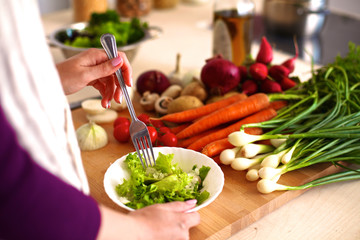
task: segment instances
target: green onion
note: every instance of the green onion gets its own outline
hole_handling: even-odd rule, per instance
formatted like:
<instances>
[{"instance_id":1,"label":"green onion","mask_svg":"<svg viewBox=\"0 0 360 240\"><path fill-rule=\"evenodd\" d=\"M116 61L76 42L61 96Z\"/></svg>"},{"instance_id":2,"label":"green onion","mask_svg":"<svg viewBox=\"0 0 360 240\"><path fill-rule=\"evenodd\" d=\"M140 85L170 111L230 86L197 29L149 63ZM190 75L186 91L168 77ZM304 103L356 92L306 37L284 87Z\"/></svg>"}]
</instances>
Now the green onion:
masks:
<instances>
[{"instance_id":1,"label":"green onion","mask_svg":"<svg viewBox=\"0 0 360 240\"><path fill-rule=\"evenodd\" d=\"M330 183L360 178L360 172L352 170L324 177L300 186L287 186L276 183L280 176L286 173L316 164L323 163L331 163L343 167L342 162L351 162L360 163L360 124L360 47L353 43L349 43L349 51L346 57L337 56L334 62L318 69L312 69L312 78L281 94L270 95L270 99L287 99L290 103L286 108L282 109L274 119L264 122L243 125L240 130L232 133L228 136L229 142L238 148L244 148L260 140L270 139L274 146L274 150L261 157L252 156L246 160L234 157L237 161L232 163L236 169L246 169L256 164L262 164L257 174L262 178L258 183L259 191L265 193L277 190L290 190L303 189ZM244 128L259 127L265 130L263 135L250 135L245 133Z\"/></svg>"}]
</instances>

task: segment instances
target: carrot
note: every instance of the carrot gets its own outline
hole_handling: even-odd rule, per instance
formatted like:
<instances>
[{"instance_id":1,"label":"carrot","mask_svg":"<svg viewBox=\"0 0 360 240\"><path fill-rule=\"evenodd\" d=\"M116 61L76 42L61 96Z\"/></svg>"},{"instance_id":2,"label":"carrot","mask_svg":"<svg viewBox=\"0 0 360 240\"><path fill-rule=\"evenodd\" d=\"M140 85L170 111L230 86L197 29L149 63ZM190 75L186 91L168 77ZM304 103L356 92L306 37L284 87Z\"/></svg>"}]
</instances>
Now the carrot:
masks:
<instances>
[{"instance_id":1,"label":"carrot","mask_svg":"<svg viewBox=\"0 0 360 240\"><path fill-rule=\"evenodd\" d=\"M185 124L181 124L177 126L173 127L170 128L170 131L175 134L179 133L181 131L190 125L190 123L183 123Z\"/></svg>"},{"instance_id":2,"label":"carrot","mask_svg":"<svg viewBox=\"0 0 360 240\"><path fill-rule=\"evenodd\" d=\"M176 123L180 123L189 122L193 120L206 115L220 108L227 106L236 102L241 101L248 97L244 94L240 93L229 97L209 104L196 108L176 113L169 114L162 116L159 120L167 121Z\"/></svg>"},{"instance_id":3,"label":"carrot","mask_svg":"<svg viewBox=\"0 0 360 240\"><path fill-rule=\"evenodd\" d=\"M188 138L184 139L178 141L178 147L181 147L186 148L191 144L199 139L216 131L220 129L215 128L217 129L211 129L207 131L201 132L201 133Z\"/></svg>"},{"instance_id":4,"label":"carrot","mask_svg":"<svg viewBox=\"0 0 360 240\"><path fill-rule=\"evenodd\" d=\"M188 149L191 149L197 151L201 151L202 148L206 145L216 140L218 140L226 137L231 133L237 131L239 131L242 125L250 123L256 123L265 121L271 119L277 115L277 113L274 109L270 108L266 108L247 117L242 119L239 121L227 127L217 131L216 132L203 137L204 138L199 139L188 146ZM245 131L250 134L254 134L254 131L259 131L255 128L246 128Z\"/></svg>"},{"instance_id":5,"label":"carrot","mask_svg":"<svg viewBox=\"0 0 360 240\"><path fill-rule=\"evenodd\" d=\"M208 144L202 149L201 153L202 153L209 157L212 157L221 153L223 150L233 148L234 146L229 142L227 137L219 140L214 141Z\"/></svg>"},{"instance_id":6,"label":"carrot","mask_svg":"<svg viewBox=\"0 0 360 240\"><path fill-rule=\"evenodd\" d=\"M263 93L257 93L241 101L232 104L226 107L218 109L218 110L203 117L199 120L193 123L189 126L177 134L178 139L186 138L193 135L197 134L208 129L210 129L221 124L236 120L250 115L269 106L269 99L267 95Z\"/></svg>"},{"instance_id":7,"label":"carrot","mask_svg":"<svg viewBox=\"0 0 360 240\"><path fill-rule=\"evenodd\" d=\"M277 111L277 110L281 110L280 109L287 106L288 104L289 103L285 100L276 100L271 102L270 103L270 107Z\"/></svg>"}]
</instances>

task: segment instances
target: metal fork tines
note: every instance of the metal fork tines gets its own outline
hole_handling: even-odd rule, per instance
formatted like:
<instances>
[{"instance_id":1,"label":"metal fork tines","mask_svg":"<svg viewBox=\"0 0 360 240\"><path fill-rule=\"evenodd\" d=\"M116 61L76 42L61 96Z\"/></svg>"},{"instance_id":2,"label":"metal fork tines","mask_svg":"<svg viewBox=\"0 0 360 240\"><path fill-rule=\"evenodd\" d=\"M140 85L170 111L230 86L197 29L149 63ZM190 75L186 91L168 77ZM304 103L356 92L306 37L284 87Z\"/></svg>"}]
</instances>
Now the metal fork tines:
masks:
<instances>
[{"instance_id":1,"label":"metal fork tines","mask_svg":"<svg viewBox=\"0 0 360 240\"><path fill-rule=\"evenodd\" d=\"M130 125L130 134L133 144L140 159L143 167L145 170L145 167L155 165L155 161L152 144L150 140L149 132L145 124L137 118L130 98L127 91L125 83L122 76L121 70L120 69L116 71L116 75L118 80L128 108L132 121ZM101 36L100 41L109 59L117 57L117 49L115 37L111 34L105 34Z\"/></svg>"},{"instance_id":2,"label":"metal fork tines","mask_svg":"<svg viewBox=\"0 0 360 240\"><path fill-rule=\"evenodd\" d=\"M147 127L146 126L143 122L137 119L133 120L130 126L130 133L133 144L141 161L144 168L150 165L150 166L155 165L155 160L151 142Z\"/></svg>"}]
</instances>

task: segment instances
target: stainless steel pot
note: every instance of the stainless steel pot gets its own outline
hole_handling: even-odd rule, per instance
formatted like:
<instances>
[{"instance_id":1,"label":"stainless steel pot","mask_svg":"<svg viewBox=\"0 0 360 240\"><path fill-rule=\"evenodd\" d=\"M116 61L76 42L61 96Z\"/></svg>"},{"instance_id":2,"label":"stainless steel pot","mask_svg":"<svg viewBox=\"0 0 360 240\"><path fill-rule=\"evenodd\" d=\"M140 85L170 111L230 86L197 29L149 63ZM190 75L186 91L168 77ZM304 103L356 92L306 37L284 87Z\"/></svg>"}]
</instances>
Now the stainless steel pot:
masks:
<instances>
[{"instance_id":1,"label":"stainless steel pot","mask_svg":"<svg viewBox=\"0 0 360 240\"><path fill-rule=\"evenodd\" d=\"M325 21L326 16L328 12L327 7L327 0L264 0L264 5L263 12L266 29L278 33L290 35L306 36L310 36L319 33L323 26Z\"/></svg>"},{"instance_id":2,"label":"stainless steel pot","mask_svg":"<svg viewBox=\"0 0 360 240\"><path fill-rule=\"evenodd\" d=\"M79 22L55 30L48 36L49 42L50 47L57 47L61 49L63 54L65 58L68 58L79 53L88 49L89 48L81 48L69 46L64 44L64 39L71 37L73 30L83 30L87 26L87 22ZM145 36L137 42L127 45L118 48L118 50L124 52L131 63L133 61L141 45L142 44L147 41L159 37L162 33L162 29L154 26L150 26L145 32Z\"/></svg>"}]
</instances>

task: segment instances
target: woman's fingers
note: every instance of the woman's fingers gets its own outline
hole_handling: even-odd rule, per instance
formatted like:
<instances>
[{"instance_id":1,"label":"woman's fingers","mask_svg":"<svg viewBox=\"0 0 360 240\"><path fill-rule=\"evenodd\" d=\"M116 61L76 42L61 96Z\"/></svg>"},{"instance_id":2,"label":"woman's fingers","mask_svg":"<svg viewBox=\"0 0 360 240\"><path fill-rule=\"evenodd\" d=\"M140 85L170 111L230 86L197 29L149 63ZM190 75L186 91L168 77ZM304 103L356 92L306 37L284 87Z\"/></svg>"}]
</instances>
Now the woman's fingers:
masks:
<instances>
[{"instance_id":1,"label":"woman's fingers","mask_svg":"<svg viewBox=\"0 0 360 240\"><path fill-rule=\"evenodd\" d=\"M124 62L122 66L121 67L122 74L126 85L130 87L132 87L133 82L132 81L132 68L129 66L131 66L127 58L125 53L121 52L118 53L121 58L122 58Z\"/></svg>"},{"instance_id":2,"label":"woman's fingers","mask_svg":"<svg viewBox=\"0 0 360 240\"><path fill-rule=\"evenodd\" d=\"M102 97L102 106L106 105L106 108L110 108L110 103L114 96L115 88L114 76L105 81L106 88L105 89L105 93Z\"/></svg>"},{"instance_id":3,"label":"woman's fingers","mask_svg":"<svg viewBox=\"0 0 360 240\"><path fill-rule=\"evenodd\" d=\"M122 92L120 87L116 86L115 92L114 95L114 99L117 103L121 104L122 102Z\"/></svg>"},{"instance_id":4,"label":"woman's fingers","mask_svg":"<svg viewBox=\"0 0 360 240\"><path fill-rule=\"evenodd\" d=\"M170 210L180 212L185 212L189 210L190 210L196 206L196 199L192 199L184 202L178 201L171 202L167 203L161 205L162 208L166 210Z\"/></svg>"}]
</instances>

